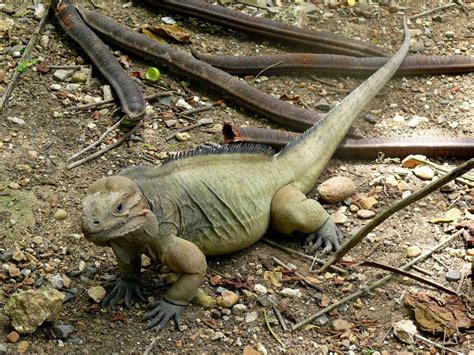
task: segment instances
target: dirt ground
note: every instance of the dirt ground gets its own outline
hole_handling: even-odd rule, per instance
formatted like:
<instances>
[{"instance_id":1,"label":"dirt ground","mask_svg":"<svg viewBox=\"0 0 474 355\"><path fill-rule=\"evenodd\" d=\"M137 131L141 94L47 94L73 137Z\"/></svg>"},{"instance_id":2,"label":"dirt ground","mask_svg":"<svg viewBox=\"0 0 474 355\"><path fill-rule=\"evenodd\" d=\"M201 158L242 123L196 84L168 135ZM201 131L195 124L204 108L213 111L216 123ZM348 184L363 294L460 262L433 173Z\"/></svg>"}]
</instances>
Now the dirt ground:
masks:
<instances>
[{"instance_id":1,"label":"dirt ground","mask_svg":"<svg viewBox=\"0 0 474 355\"><path fill-rule=\"evenodd\" d=\"M146 306L137 303L133 308L101 309L86 295L90 287L103 284L116 274L116 262L111 250L100 248L86 241L80 232L81 201L89 184L100 177L114 174L128 166L159 164L165 153L180 151L206 143L222 143L222 123L227 122L243 125L278 128L278 126L241 108L211 88L188 80L155 63L162 75L159 86L183 93L191 107L223 101L211 110L194 117L214 119L214 124L189 131L190 139L182 142L164 139L171 133L189 123L172 112L181 96L171 94L171 107L154 102L142 129L131 140L99 158L73 169L66 169L69 157L97 139L115 120L110 109L67 111L70 106L87 103L90 97L102 98L104 81L94 69L90 86L80 81L78 86L52 79L56 68L42 74L37 65L89 65L89 60L51 18L42 31L43 39L34 47L33 56L41 62L27 68L18 82L0 121L0 254L2 258L0 308L12 293L48 284L53 275L67 276L63 290L74 298L64 304L58 324L73 324L74 332L65 339L55 339L48 323L30 335L22 335L20 341L27 341L27 352L143 353L156 335L141 319ZM455 75L394 78L366 109L377 117L375 124L361 118L354 125L367 137L450 136L474 136L474 75ZM391 325L400 319L414 319L402 300L408 292L427 292L442 298L446 295L412 280L398 278L330 312L327 321L295 332L283 332L271 308L267 308L272 326L289 352L364 351L368 353L397 350L439 352L423 341L407 346L393 336ZM297 281L287 282L279 288L264 279L264 273L276 267L271 256L294 265L303 273L308 273L310 262L260 242L245 250L231 255L208 259L209 272L201 287L209 296L218 297L219 289L210 283L217 275L240 280L252 290L255 284L261 284L277 297L288 326L302 320L320 309L381 278L386 272L377 269L359 268L341 279L335 274L312 275L320 282L323 292L319 292ZM264 322L262 302L245 295L241 287L225 286L239 295L239 302L247 306L240 315L218 306L208 309L190 305L183 316L184 331L178 332L171 323L160 333L154 352L244 352L281 352L282 348L268 330ZM449 192L437 192L405 209L386 221L349 254L353 260L363 260L370 254L370 259L394 266L400 266L407 262L407 248L412 245L427 251L453 230L453 223L430 224L433 218L442 218L449 208L460 210L460 221L472 219L474 190L456 183ZM192 44L174 46L187 52L191 47L208 53L249 54L285 52L288 47L195 20L123 0L81 1L136 30L146 25L159 25L165 15L171 17L191 35ZM330 8L318 2L316 11L303 18L302 26L312 29L333 31L348 36L371 41L393 51L401 44L400 11L390 12L388 7L371 4L367 10L374 16L359 16L346 7ZM347 176L357 184L357 193L376 197L379 203L370 209L379 212L402 197L398 188L386 184L390 175L406 183L411 192L427 184L394 159L380 159L376 161L331 161L319 182L334 176ZM410 23L413 32L412 47L424 54L458 54L472 56L474 51L473 9L466 13L455 7L438 13L443 16L436 22L429 16ZM301 76L243 78L246 82L268 93L300 98L295 104L311 107L323 97L332 106L360 83L361 78ZM7 77L0 80L0 88L5 89L18 60L8 48L27 43L38 22L28 10L29 1L8 0L1 2L0 19L12 18L15 23L9 35L4 33L0 43L0 66ZM469 271L472 257L467 256L463 238L458 238L442 250L418 265L431 273L431 279L453 289L458 287L459 281L448 282L447 271ZM455 337L424 333L427 337L454 350L467 352L474 347L474 334L460 330ZM168 277L159 266L143 264L145 297L158 298L163 292L156 284ZM346 237L366 223L343 203L325 205L330 213L340 212L349 218L339 227ZM399 4L408 16L434 7L443 1L424 2L407 0ZM130 73L146 70L151 64L131 55L127 58L123 52L120 57ZM267 236L290 248L304 252L303 238L282 238L271 233ZM14 245L34 258L19 262L4 258L6 251ZM11 353L26 343L8 343L6 337L13 329L7 324L2 324L2 342ZM462 284L460 294L472 300L472 278ZM283 288L300 289L301 298L285 298L280 293ZM236 4L228 5L253 14L272 15L265 11ZM333 329L333 321L343 319L352 324L348 329ZM161 90L140 81L140 89L148 95ZM454 166L462 162L454 159L435 159L436 163ZM22 271L19 276L11 277L8 269L15 266ZM123 133L116 132L104 142L109 145ZM179 120L175 127L167 127L164 122L175 118ZM61 220L57 210L65 210L68 216ZM309 196L317 196L316 189Z\"/></svg>"}]
</instances>

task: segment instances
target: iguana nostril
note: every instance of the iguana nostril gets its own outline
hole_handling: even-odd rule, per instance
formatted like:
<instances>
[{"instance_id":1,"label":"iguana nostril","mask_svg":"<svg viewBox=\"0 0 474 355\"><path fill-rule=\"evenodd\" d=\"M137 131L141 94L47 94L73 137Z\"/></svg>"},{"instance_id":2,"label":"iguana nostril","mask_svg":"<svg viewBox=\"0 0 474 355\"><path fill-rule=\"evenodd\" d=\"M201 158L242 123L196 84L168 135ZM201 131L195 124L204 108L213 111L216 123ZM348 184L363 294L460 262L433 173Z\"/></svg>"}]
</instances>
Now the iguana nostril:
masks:
<instances>
[{"instance_id":1,"label":"iguana nostril","mask_svg":"<svg viewBox=\"0 0 474 355\"><path fill-rule=\"evenodd\" d=\"M94 219L92 223L97 226L98 225L100 224L100 220L96 219Z\"/></svg>"}]
</instances>

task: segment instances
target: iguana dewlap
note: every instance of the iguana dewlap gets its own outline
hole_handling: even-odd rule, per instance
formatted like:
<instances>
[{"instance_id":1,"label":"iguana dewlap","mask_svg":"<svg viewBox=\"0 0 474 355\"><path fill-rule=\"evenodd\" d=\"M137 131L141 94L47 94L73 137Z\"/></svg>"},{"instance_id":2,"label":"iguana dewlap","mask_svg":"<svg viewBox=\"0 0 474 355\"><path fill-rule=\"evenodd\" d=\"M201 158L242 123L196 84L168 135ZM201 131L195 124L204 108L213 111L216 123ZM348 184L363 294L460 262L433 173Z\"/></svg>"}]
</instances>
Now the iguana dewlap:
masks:
<instances>
[{"instance_id":1,"label":"iguana dewlap","mask_svg":"<svg viewBox=\"0 0 474 355\"><path fill-rule=\"evenodd\" d=\"M82 229L87 239L99 245L110 245L117 257L121 276L114 289L104 300L105 304L114 304L122 299L128 305L133 295L143 299L138 285L141 255L145 254L161 262L180 275L177 281L147 315L151 319L149 326L157 325L160 331L172 317L178 322L184 308L193 298L206 271L206 255L216 255L234 252L245 248L261 238L270 225L279 232L290 234L294 232L313 233L317 245L325 244L325 249L338 246L340 239L338 230L318 202L305 196L311 189L338 145L364 107L379 91L395 72L404 59L409 47L409 34L404 23L405 33L404 43L394 57L333 109L320 124L309 129L299 138L291 142L278 155L261 146L236 145L219 148L202 148L179 154L159 167L135 167L124 170L119 175L100 179L90 186L83 204Z\"/></svg>"}]
</instances>

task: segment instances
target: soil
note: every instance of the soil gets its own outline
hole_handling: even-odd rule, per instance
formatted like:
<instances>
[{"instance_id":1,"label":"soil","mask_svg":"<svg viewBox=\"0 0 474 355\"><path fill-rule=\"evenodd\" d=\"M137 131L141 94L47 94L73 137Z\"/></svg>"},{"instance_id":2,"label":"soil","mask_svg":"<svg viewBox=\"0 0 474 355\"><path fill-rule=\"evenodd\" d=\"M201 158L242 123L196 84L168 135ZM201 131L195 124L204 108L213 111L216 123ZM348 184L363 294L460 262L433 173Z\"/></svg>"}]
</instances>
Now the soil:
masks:
<instances>
[{"instance_id":1,"label":"soil","mask_svg":"<svg viewBox=\"0 0 474 355\"><path fill-rule=\"evenodd\" d=\"M0 120L0 253L15 245L36 257L37 261L17 263L18 268L32 271L15 278L8 276L9 263L4 261L0 304L4 304L13 293L43 285L55 274L66 275L72 280L68 290L75 298L64 304L59 323L75 325L75 332L66 339L55 339L47 323L33 334L20 336L28 343L27 352L143 353L157 334L141 320L146 306L137 303L131 308L101 309L86 295L90 286L101 285L117 273L115 258L111 250L93 245L82 237L80 227L81 201L89 184L101 177L118 173L123 168L139 164L158 165L166 152L182 151L206 143L223 143L221 129L224 122L253 126L281 128L267 120L239 107L209 87L192 82L153 62L161 71L160 86L180 93L170 95L172 107L155 103L142 128L131 140L100 157L73 169L67 169L69 157L97 139L116 120L111 109L67 111L68 107L88 102L85 96L102 97L103 78L93 69L91 85L80 83L78 91L65 91L67 83L55 81L52 74L55 69L43 74L37 64L27 68L20 78ZM445 136L473 136L474 75L455 75L394 78L366 108L377 117L375 125L361 118L354 124L366 137ZM433 352L435 348L421 340L411 345L404 344L392 335L391 324L402 319L414 319L402 300L408 292L425 292L442 297L443 293L409 279L399 277L356 300L328 313L328 323L293 332L284 332L269 309L272 327L289 351L384 351L401 350ZM229 255L209 259L209 272L202 285L204 291L215 298L219 289L210 284L211 277L217 275L240 280L249 285L263 284L270 293L278 294L282 288L300 289L303 296L294 299L278 296L287 324L302 320L322 308L321 302L333 302L381 278L385 271L360 267L345 279L336 278L337 274L311 275L319 280L323 291L319 292L297 281L287 282L280 288L263 279L263 271L274 269L273 256L307 274L310 263L260 241L245 250ZM239 294L247 308L241 316L219 308L205 309L191 304L183 315L183 331L177 331L171 323L159 335L153 351L182 352L251 352L249 346L260 352L281 352L282 348L265 326L262 303L244 298L241 290L226 286ZM414 244L427 251L454 228L452 223L434 224L430 220L442 217L453 206L461 211L461 220L472 219L473 189L457 183L450 192L435 192L387 220L349 254L353 260L369 259L398 267L407 262L406 249ZM96 0L84 3L137 30L147 25L159 25L164 16L172 16L191 36L192 44L171 44L182 50L196 49L211 53L246 54L288 52L288 47L164 11L152 9L137 2ZM331 8L318 3L316 11L303 18L300 25L315 30L326 30L372 41L394 52L401 41L400 10L393 12L388 7L371 4L367 11L375 16L356 15L346 6ZM408 170L402 172L399 160L384 157L375 161L331 161L319 182L334 176L347 176L357 184L357 193L376 197L378 204L370 209L377 213L401 198L401 191L384 183L391 174L406 182L412 192L427 184ZM457 6L441 12L440 23L424 17L409 24L414 33L412 44L424 54L451 54L474 55L472 6L468 15ZM310 107L323 98L333 105L359 84L362 79L308 75L268 77L264 74L257 80L250 76L242 79L267 93L297 97L295 104ZM12 18L16 26L0 41L0 62L7 75L0 88L6 88L18 59L1 49L27 42L38 22L27 9L28 1L6 0L5 5L15 10L15 14L0 12L0 19ZM41 33L49 38L48 45L35 45L33 57L48 65L90 65L85 55L51 19ZM446 281L447 270L468 271L473 257L467 257L463 239L458 238L442 250L418 265L432 274L428 277L455 290L459 283ZM175 105L182 96L194 107L207 103L217 103L212 109L193 117L214 119L214 124L189 131L190 139L182 142L164 139L171 133L189 123L185 118L174 115ZM466 352L474 347L474 335L459 329L457 337L443 338L443 334L423 335L454 350ZM160 297L163 291L155 286L167 275L158 265L143 266L145 295L150 299ZM342 211L349 219L339 227L346 237L367 222L350 212L344 203L324 204L330 213ZM151 64L131 55L116 53L130 73L144 72ZM431 3L408 0L399 3L409 16L435 6ZM267 236L290 248L304 252L303 238L283 238L270 231ZM338 318L353 323L349 330L335 330L331 325ZM253 14L271 15L260 9L233 4L227 5ZM2 330L8 352L18 351L18 344L7 343L6 335L13 329L7 325ZM148 95L163 90L139 81L141 90ZM472 298L471 279L461 285L460 294ZM452 159L435 159L436 163L454 166L462 162ZM116 130L103 144L110 144L124 133ZM59 221L53 217L60 208L67 212L68 217ZM177 117L178 125L169 129L164 122ZM248 323L245 318L254 310L258 319ZM23 124L12 123L12 116L24 120ZM415 115L421 117L417 124L409 124ZM53 84L61 84L61 90L55 90ZM315 188L309 197L318 197Z\"/></svg>"}]
</instances>

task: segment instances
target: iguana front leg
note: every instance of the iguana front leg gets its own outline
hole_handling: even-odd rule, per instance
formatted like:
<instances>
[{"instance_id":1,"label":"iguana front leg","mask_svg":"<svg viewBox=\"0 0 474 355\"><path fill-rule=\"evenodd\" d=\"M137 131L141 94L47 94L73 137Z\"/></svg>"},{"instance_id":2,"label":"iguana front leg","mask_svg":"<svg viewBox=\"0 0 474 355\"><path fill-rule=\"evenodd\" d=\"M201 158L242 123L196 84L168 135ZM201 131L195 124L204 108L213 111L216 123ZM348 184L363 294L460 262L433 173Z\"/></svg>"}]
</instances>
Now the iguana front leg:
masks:
<instances>
[{"instance_id":1,"label":"iguana front leg","mask_svg":"<svg viewBox=\"0 0 474 355\"><path fill-rule=\"evenodd\" d=\"M180 318L185 308L195 296L199 285L202 281L207 269L207 263L204 255L198 247L191 242L184 239L172 236L174 237L162 237L158 238L153 249L158 252L159 260L172 271L181 274L177 281L173 285L165 295L164 298L151 305L151 310L145 314L145 319L149 319L148 327L157 326L157 331L162 330L171 319L174 319L179 330L180 328Z\"/></svg>"},{"instance_id":2,"label":"iguana front leg","mask_svg":"<svg viewBox=\"0 0 474 355\"><path fill-rule=\"evenodd\" d=\"M116 281L112 290L101 302L102 308L110 304L113 306L123 299L127 307L130 307L130 303L134 295L135 296L142 301L146 301L141 291L139 281L140 278L141 254L132 259L129 263L122 261L118 256L118 264L121 277Z\"/></svg>"},{"instance_id":3,"label":"iguana front leg","mask_svg":"<svg viewBox=\"0 0 474 355\"><path fill-rule=\"evenodd\" d=\"M286 234L290 234L296 231L299 232L309 234L307 241L314 241L312 252L324 244L323 252L328 252L339 247L341 242L341 234L323 207L315 200L311 199L307 199L303 193L291 185L287 185L279 190L273 197L271 207L271 224L273 228L282 233Z\"/></svg>"}]
</instances>

